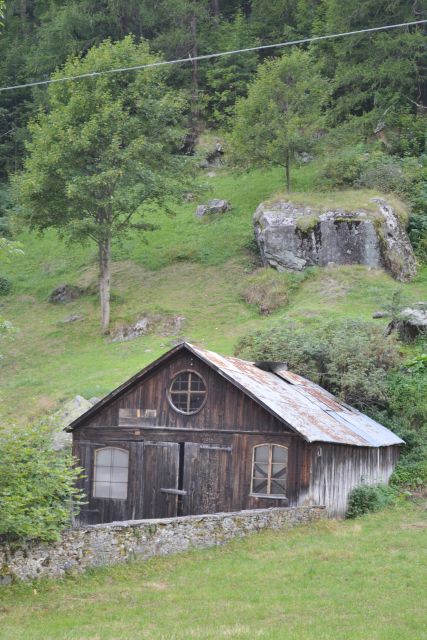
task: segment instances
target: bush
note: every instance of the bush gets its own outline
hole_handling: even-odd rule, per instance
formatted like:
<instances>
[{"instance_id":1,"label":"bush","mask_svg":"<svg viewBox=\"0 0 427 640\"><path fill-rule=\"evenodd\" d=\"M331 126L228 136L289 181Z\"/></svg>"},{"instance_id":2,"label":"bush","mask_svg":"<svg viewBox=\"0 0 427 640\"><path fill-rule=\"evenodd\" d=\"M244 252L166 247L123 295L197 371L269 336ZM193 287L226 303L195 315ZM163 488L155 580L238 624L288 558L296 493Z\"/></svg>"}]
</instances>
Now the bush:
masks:
<instances>
[{"instance_id":1,"label":"bush","mask_svg":"<svg viewBox=\"0 0 427 640\"><path fill-rule=\"evenodd\" d=\"M367 513L379 511L392 504L396 498L396 491L391 487L381 484L376 485L361 485L353 489L349 495L346 514L346 518L355 518L363 515Z\"/></svg>"},{"instance_id":2,"label":"bush","mask_svg":"<svg viewBox=\"0 0 427 640\"><path fill-rule=\"evenodd\" d=\"M236 354L254 360L269 360L286 362L291 370L312 380L349 403L363 409L367 407L387 407L387 372L398 363L398 351L394 337L384 337L381 327L369 322L345 320L322 325L309 329L290 323L285 326L251 333L240 340L237 346Z\"/></svg>"},{"instance_id":3,"label":"bush","mask_svg":"<svg viewBox=\"0 0 427 640\"><path fill-rule=\"evenodd\" d=\"M69 453L52 450L52 427L38 424L26 428L18 427L0 431L0 539L11 541L34 539L49 541L57 539L62 528L69 524L73 514L77 512L84 496L74 485L82 470L75 466L75 462Z\"/></svg>"},{"instance_id":4,"label":"bush","mask_svg":"<svg viewBox=\"0 0 427 640\"><path fill-rule=\"evenodd\" d=\"M11 292L12 288L12 283L10 279L5 276L0 276L0 296L5 296L9 294Z\"/></svg>"},{"instance_id":5,"label":"bush","mask_svg":"<svg viewBox=\"0 0 427 640\"><path fill-rule=\"evenodd\" d=\"M355 145L357 146L344 148L340 153L333 153L328 156L323 167L322 176L326 183L327 188L343 188L353 186L360 176L366 164L369 155L363 145Z\"/></svg>"}]
</instances>

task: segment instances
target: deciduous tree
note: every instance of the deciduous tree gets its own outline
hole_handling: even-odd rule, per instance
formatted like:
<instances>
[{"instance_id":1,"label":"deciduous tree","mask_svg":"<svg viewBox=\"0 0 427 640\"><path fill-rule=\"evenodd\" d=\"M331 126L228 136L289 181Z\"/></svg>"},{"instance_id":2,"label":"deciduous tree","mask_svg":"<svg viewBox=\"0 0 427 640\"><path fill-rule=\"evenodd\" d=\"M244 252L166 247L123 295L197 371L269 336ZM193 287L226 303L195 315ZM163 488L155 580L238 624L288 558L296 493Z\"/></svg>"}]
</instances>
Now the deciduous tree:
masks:
<instances>
[{"instance_id":1,"label":"deciduous tree","mask_svg":"<svg viewBox=\"0 0 427 640\"><path fill-rule=\"evenodd\" d=\"M179 151L185 132L182 125L185 103L179 93L168 88L166 81L167 70L161 67L134 72L109 74L72 81L50 84L49 89L49 109L40 112L30 127L31 138L27 145L28 154L22 171L15 179L15 196L30 227L41 232L52 227L71 242L94 241L98 248L102 330L108 331L110 317L110 266L112 241L121 238L132 229L147 230L151 228L144 220L144 212L167 207L173 201L181 198L190 181L189 162ZM151 54L145 41L136 45L131 36L116 44L107 41L89 51L84 59L76 58L69 61L61 72L55 74L55 78L153 62L158 59Z\"/></svg>"},{"instance_id":2,"label":"deciduous tree","mask_svg":"<svg viewBox=\"0 0 427 640\"><path fill-rule=\"evenodd\" d=\"M260 67L256 78L250 86L247 98L241 99L237 104L232 139L233 155L240 166L279 165L285 167L287 191L291 189L291 164L296 152L309 150L323 125L322 108L327 99L328 92L325 80L316 71L314 63L307 52L295 49L289 54L284 54L281 58L267 61Z\"/></svg>"}]
</instances>

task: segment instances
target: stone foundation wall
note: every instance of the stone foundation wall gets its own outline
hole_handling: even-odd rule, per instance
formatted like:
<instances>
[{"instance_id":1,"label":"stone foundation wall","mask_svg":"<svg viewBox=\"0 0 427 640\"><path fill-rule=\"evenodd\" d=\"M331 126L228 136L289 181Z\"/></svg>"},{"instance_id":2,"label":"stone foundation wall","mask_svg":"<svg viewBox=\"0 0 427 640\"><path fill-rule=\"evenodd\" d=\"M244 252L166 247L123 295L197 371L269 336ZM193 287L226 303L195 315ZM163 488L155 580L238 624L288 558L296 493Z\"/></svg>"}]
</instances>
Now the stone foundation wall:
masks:
<instances>
[{"instance_id":1,"label":"stone foundation wall","mask_svg":"<svg viewBox=\"0 0 427 640\"><path fill-rule=\"evenodd\" d=\"M64 532L59 542L48 544L33 543L15 550L0 544L0 584L8 584L15 580L31 580L43 577L60 577L70 573L82 572L89 567L117 564L137 558L144 559L154 556L171 554L196 548L204 548L222 544L234 538L264 529L286 529L324 518L324 507L291 507L241 511L237 512L163 519L131 521L89 526Z\"/></svg>"}]
</instances>

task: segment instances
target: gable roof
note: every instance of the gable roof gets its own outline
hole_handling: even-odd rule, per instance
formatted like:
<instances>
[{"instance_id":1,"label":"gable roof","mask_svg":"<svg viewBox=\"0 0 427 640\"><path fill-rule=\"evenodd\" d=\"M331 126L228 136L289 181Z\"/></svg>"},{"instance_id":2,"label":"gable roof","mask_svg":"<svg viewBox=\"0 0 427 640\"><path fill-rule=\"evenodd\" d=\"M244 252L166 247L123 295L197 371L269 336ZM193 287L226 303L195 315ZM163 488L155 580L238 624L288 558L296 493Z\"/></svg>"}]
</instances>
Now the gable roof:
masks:
<instances>
[{"instance_id":1,"label":"gable roof","mask_svg":"<svg viewBox=\"0 0 427 640\"><path fill-rule=\"evenodd\" d=\"M323 442L368 447L388 446L404 443L401 439L389 430L364 414L345 404L316 384L287 370L284 364L271 365L271 370L266 370L252 362L233 357L223 356L187 343L182 343L165 354L109 394L80 417L71 423L69 429L74 429L145 377L155 368L181 350L188 350L245 393L269 412L289 426L308 442Z\"/></svg>"}]
</instances>

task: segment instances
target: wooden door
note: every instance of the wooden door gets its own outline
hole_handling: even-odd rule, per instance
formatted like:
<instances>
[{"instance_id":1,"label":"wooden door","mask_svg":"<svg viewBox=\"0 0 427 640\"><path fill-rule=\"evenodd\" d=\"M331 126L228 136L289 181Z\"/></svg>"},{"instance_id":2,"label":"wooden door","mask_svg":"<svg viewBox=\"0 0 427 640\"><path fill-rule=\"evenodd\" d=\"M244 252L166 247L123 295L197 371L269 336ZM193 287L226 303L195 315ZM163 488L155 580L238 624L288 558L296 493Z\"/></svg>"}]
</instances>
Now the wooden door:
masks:
<instances>
[{"instance_id":1,"label":"wooden door","mask_svg":"<svg viewBox=\"0 0 427 640\"><path fill-rule=\"evenodd\" d=\"M194 443L185 443L184 458L183 483L182 489L186 492L182 502L182 515L191 515L229 511L232 503L231 462L232 462L231 447L219 445Z\"/></svg>"},{"instance_id":2,"label":"wooden door","mask_svg":"<svg viewBox=\"0 0 427 640\"><path fill-rule=\"evenodd\" d=\"M178 490L179 466L179 444L171 442L164 442L144 441L144 448L142 478L142 504L143 518L154 518L173 517L177 515L177 501L178 495L173 492Z\"/></svg>"}]
</instances>

